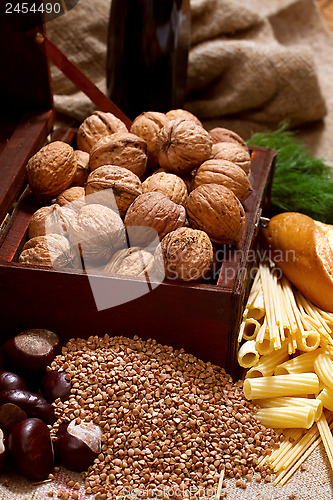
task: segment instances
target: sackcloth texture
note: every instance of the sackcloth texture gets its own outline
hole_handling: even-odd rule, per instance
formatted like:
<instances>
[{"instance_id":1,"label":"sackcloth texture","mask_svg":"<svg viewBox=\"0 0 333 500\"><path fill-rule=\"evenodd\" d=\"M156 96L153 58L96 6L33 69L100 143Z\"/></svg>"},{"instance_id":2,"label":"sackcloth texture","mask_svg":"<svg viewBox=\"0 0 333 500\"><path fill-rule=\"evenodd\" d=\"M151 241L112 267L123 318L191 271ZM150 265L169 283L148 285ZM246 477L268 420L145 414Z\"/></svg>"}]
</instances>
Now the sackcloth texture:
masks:
<instances>
[{"instance_id":1,"label":"sackcloth texture","mask_svg":"<svg viewBox=\"0 0 333 500\"><path fill-rule=\"evenodd\" d=\"M333 163L333 36L324 21L314 0L191 0L192 14L191 47L189 58L186 108L199 116L206 127L223 126L236 131L246 139L255 131L273 129L282 119L287 118L313 154ZM78 5L64 16L48 23L46 29L48 37L105 93L105 63L107 30L110 0L81 0ZM274 486L270 483L251 481L244 490L236 487L234 479L227 479L227 498L234 500L333 500L332 473L322 445L319 445L305 462L306 470L298 470L283 487ZM82 485L77 492L79 500L94 498L85 493L80 475L61 469L53 481L36 486L7 469L0 477L0 500L46 500L52 490L55 499L59 492L74 492L66 483L71 478ZM94 104L52 65L51 70L55 107L58 118L55 126L74 125L80 122L95 109Z\"/></svg>"}]
</instances>

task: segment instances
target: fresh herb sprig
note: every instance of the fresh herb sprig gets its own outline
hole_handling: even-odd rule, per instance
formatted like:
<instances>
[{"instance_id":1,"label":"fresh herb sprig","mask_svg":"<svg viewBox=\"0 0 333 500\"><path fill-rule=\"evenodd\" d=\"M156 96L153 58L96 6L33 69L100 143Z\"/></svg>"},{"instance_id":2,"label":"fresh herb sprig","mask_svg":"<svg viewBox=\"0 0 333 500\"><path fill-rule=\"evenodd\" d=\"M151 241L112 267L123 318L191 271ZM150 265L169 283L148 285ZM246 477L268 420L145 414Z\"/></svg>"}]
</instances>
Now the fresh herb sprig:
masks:
<instances>
[{"instance_id":1,"label":"fresh herb sprig","mask_svg":"<svg viewBox=\"0 0 333 500\"><path fill-rule=\"evenodd\" d=\"M333 169L326 164L324 160L312 156L303 143L295 137L295 133L287 129L288 125L285 121L280 126L278 130L271 132L256 133L247 141L248 145L272 148L278 151L272 187L271 202L274 213L289 211L299 212L326 223L333 224Z\"/></svg>"}]
</instances>

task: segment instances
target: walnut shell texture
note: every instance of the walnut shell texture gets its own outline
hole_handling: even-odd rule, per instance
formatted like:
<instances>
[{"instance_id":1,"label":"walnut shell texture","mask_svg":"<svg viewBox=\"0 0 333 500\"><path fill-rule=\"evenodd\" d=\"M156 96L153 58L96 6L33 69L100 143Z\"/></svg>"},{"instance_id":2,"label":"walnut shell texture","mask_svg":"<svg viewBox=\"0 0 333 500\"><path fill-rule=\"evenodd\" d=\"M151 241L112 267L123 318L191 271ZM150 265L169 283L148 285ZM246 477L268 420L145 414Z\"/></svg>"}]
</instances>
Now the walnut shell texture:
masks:
<instances>
[{"instance_id":1,"label":"walnut shell texture","mask_svg":"<svg viewBox=\"0 0 333 500\"><path fill-rule=\"evenodd\" d=\"M148 192L137 197L129 208L124 219L131 246L148 246L156 237L156 232L160 240L169 232L174 230L184 225L186 220L186 213L184 207L173 202L166 196L158 192Z\"/></svg>"},{"instance_id":2,"label":"walnut shell texture","mask_svg":"<svg viewBox=\"0 0 333 500\"><path fill-rule=\"evenodd\" d=\"M206 232L200 230L183 227L167 234L162 240L160 245L163 257L165 277L170 279L174 279L184 281L200 281L210 268L213 260L213 246Z\"/></svg>"},{"instance_id":3,"label":"walnut shell texture","mask_svg":"<svg viewBox=\"0 0 333 500\"><path fill-rule=\"evenodd\" d=\"M189 194L186 204L186 208L191 227L205 231L208 235L213 243L235 245L241 240L245 227L245 213L242 204L230 189L224 186L216 184L203 184L198 187Z\"/></svg>"},{"instance_id":4,"label":"walnut shell texture","mask_svg":"<svg viewBox=\"0 0 333 500\"><path fill-rule=\"evenodd\" d=\"M214 144L221 142L230 142L243 146L247 151L248 149L246 143L241 136L240 136L235 132L229 129L228 129L221 127L215 127L208 132L211 136Z\"/></svg>"},{"instance_id":5,"label":"walnut shell texture","mask_svg":"<svg viewBox=\"0 0 333 500\"><path fill-rule=\"evenodd\" d=\"M70 186L76 170L76 161L73 148L68 144L61 141L53 141L42 148L27 162L26 169L27 179L33 193L40 198L51 199Z\"/></svg>"},{"instance_id":6,"label":"walnut shell texture","mask_svg":"<svg viewBox=\"0 0 333 500\"><path fill-rule=\"evenodd\" d=\"M57 268L69 268L74 267L77 259L77 254L74 248L70 244L67 238L58 234L47 234L47 235L35 237L26 242L19 257L19 262L23 264L36 265Z\"/></svg>"},{"instance_id":7,"label":"walnut shell texture","mask_svg":"<svg viewBox=\"0 0 333 500\"><path fill-rule=\"evenodd\" d=\"M126 246L126 238L124 225L119 215L108 207L98 204L88 204L82 208L77 215L71 222L69 230L69 237L72 244L80 247L81 256L85 267L105 264L108 262L115 251Z\"/></svg>"},{"instance_id":8,"label":"walnut shell texture","mask_svg":"<svg viewBox=\"0 0 333 500\"><path fill-rule=\"evenodd\" d=\"M142 188L144 193L149 192L160 192L165 195L169 198L175 203L182 205L184 205L188 194L186 185L183 179L178 176L174 174L162 172L157 172L147 178L142 184Z\"/></svg>"},{"instance_id":9,"label":"walnut shell texture","mask_svg":"<svg viewBox=\"0 0 333 500\"><path fill-rule=\"evenodd\" d=\"M147 144L142 138L130 133L116 133L108 140L103 140L96 144L91 150L89 163L91 171L103 165L112 165L124 167L136 174L138 177L142 178L146 170L147 162Z\"/></svg>"},{"instance_id":10,"label":"walnut shell texture","mask_svg":"<svg viewBox=\"0 0 333 500\"><path fill-rule=\"evenodd\" d=\"M59 234L63 236L67 235L69 223L67 214L62 211L61 207L57 204L42 207L36 211L33 215L29 224L28 231L29 239L48 234Z\"/></svg>"},{"instance_id":11,"label":"walnut shell texture","mask_svg":"<svg viewBox=\"0 0 333 500\"><path fill-rule=\"evenodd\" d=\"M77 167L72 182L71 186L77 186L84 187L88 176L90 172L89 163L89 153L79 150L74 150L74 154L76 159Z\"/></svg>"},{"instance_id":12,"label":"walnut shell texture","mask_svg":"<svg viewBox=\"0 0 333 500\"><path fill-rule=\"evenodd\" d=\"M197 167L202 163L211 158L212 142L211 136L205 129L191 120L182 119L171 121L160 130L157 139L158 161L161 167L172 173L182 175L186 174Z\"/></svg>"},{"instance_id":13,"label":"walnut shell texture","mask_svg":"<svg viewBox=\"0 0 333 500\"><path fill-rule=\"evenodd\" d=\"M196 173L192 185L194 189L203 184L220 184L231 189L238 199L242 202L251 194L252 190L251 184L247 175L243 169L234 163L224 160L215 159L213 160L209 160L201 164Z\"/></svg>"},{"instance_id":14,"label":"walnut shell texture","mask_svg":"<svg viewBox=\"0 0 333 500\"><path fill-rule=\"evenodd\" d=\"M167 119L170 120L175 120L182 119L191 120L201 127L203 127L202 123L195 115L188 111L184 109L175 109L168 111L166 114Z\"/></svg>"},{"instance_id":15,"label":"walnut shell texture","mask_svg":"<svg viewBox=\"0 0 333 500\"><path fill-rule=\"evenodd\" d=\"M82 200L84 201L85 191L83 187L78 186L74 186L67 189L58 195L56 199L56 203L61 206L63 206L69 203L71 203L75 201Z\"/></svg>"},{"instance_id":16,"label":"walnut shell texture","mask_svg":"<svg viewBox=\"0 0 333 500\"><path fill-rule=\"evenodd\" d=\"M134 120L131 127L130 132L144 139L147 144L148 166L151 168L156 168L158 165L156 146L157 136L160 130L168 121L168 120L165 114L160 112L144 112L137 116Z\"/></svg>"},{"instance_id":17,"label":"walnut shell texture","mask_svg":"<svg viewBox=\"0 0 333 500\"><path fill-rule=\"evenodd\" d=\"M220 142L213 145L211 159L221 159L230 161L241 167L248 176L251 172L251 160L250 153L245 148L240 145L234 143L228 142Z\"/></svg>"},{"instance_id":18,"label":"walnut shell texture","mask_svg":"<svg viewBox=\"0 0 333 500\"><path fill-rule=\"evenodd\" d=\"M103 137L112 135L117 132L128 132L126 125L112 113L99 111L95 111L92 115L88 116L82 123L79 128L77 134L77 145L78 149L90 153L91 148Z\"/></svg>"},{"instance_id":19,"label":"walnut shell texture","mask_svg":"<svg viewBox=\"0 0 333 500\"><path fill-rule=\"evenodd\" d=\"M142 185L138 176L126 168L110 165L104 165L94 170L89 176L86 184L85 191L87 196L86 203L100 203L118 212L123 218L127 210L136 197L142 194Z\"/></svg>"},{"instance_id":20,"label":"walnut shell texture","mask_svg":"<svg viewBox=\"0 0 333 500\"><path fill-rule=\"evenodd\" d=\"M153 268L154 262L154 258L153 254L139 247L129 247L129 248L118 250L113 256L109 263L105 266L104 271L107 274L116 274L134 276L146 276Z\"/></svg>"}]
</instances>

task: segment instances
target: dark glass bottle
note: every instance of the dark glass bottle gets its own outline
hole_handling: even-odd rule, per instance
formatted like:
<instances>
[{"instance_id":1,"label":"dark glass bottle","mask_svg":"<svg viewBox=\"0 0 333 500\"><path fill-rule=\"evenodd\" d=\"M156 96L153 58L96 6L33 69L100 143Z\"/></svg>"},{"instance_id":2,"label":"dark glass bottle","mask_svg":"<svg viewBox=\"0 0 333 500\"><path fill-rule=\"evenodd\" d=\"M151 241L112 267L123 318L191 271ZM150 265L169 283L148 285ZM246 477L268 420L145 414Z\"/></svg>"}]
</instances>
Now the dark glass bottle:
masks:
<instances>
[{"instance_id":1,"label":"dark glass bottle","mask_svg":"<svg viewBox=\"0 0 333 500\"><path fill-rule=\"evenodd\" d=\"M144 111L158 111L165 112L171 109L184 107L186 84L187 60L190 41L190 7L189 0L112 0L109 24L107 59L107 77L108 95L126 115L133 119Z\"/></svg>"}]
</instances>

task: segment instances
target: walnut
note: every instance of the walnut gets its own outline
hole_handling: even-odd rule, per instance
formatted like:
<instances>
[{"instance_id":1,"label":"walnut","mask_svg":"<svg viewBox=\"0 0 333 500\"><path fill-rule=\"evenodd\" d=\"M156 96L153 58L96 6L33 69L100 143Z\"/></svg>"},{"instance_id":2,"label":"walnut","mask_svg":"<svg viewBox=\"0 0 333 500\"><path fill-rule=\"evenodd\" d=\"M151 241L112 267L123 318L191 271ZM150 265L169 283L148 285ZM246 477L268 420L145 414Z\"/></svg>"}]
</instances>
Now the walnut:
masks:
<instances>
[{"instance_id":1,"label":"walnut","mask_svg":"<svg viewBox=\"0 0 333 500\"><path fill-rule=\"evenodd\" d=\"M129 208L124 219L131 245L147 246L158 236L160 240L169 232L174 230L184 225L186 220L186 213L184 207L175 203L162 193L156 192L148 192L137 197Z\"/></svg>"},{"instance_id":2,"label":"walnut","mask_svg":"<svg viewBox=\"0 0 333 500\"><path fill-rule=\"evenodd\" d=\"M245 141L235 132L229 129L224 128L220 127L217 127L210 130L209 133L211 135L214 144L221 142L229 142L237 144L242 146L247 150L249 149L248 148Z\"/></svg>"},{"instance_id":3,"label":"walnut","mask_svg":"<svg viewBox=\"0 0 333 500\"><path fill-rule=\"evenodd\" d=\"M27 163L26 168L27 179L32 191L36 196L46 199L51 199L70 186L76 170L76 162L73 148L69 145L60 141L56 141L48 144L39 150Z\"/></svg>"},{"instance_id":4,"label":"walnut","mask_svg":"<svg viewBox=\"0 0 333 500\"><path fill-rule=\"evenodd\" d=\"M108 262L115 251L127 245L124 225L119 215L108 207L98 204L88 204L81 209L76 216L71 221L69 229L69 238L73 245L77 245L80 249L81 254L84 266L88 267L91 265L101 265Z\"/></svg>"},{"instance_id":5,"label":"walnut","mask_svg":"<svg viewBox=\"0 0 333 500\"><path fill-rule=\"evenodd\" d=\"M116 133L108 140L103 140L96 144L91 150L89 163L91 171L103 165L112 165L124 167L131 171L141 178L145 172L147 164L147 144L142 138L130 133Z\"/></svg>"},{"instance_id":6,"label":"walnut","mask_svg":"<svg viewBox=\"0 0 333 500\"><path fill-rule=\"evenodd\" d=\"M141 182L138 176L126 168L110 165L104 165L91 172L88 178L85 189L87 197L86 203L100 203L109 207L116 211L118 210L121 217L124 217L127 210L136 197L143 193Z\"/></svg>"},{"instance_id":7,"label":"walnut","mask_svg":"<svg viewBox=\"0 0 333 500\"><path fill-rule=\"evenodd\" d=\"M187 198L186 208L191 227L205 231L209 236L213 243L234 245L239 242L243 234L245 226L245 213L242 204L230 189L224 186L215 184L203 184L192 191Z\"/></svg>"},{"instance_id":8,"label":"walnut","mask_svg":"<svg viewBox=\"0 0 333 500\"><path fill-rule=\"evenodd\" d=\"M70 243L64 236L57 234L45 234L47 235L35 237L26 242L19 257L19 263L26 264L44 266L56 268L61 268L74 267L77 260L77 254L74 248L70 244Z\"/></svg>"},{"instance_id":9,"label":"walnut","mask_svg":"<svg viewBox=\"0 0 333 500\"><path fill-rule=\"evenodd\" d=\"M58 195L56 199L56 203L61 206L80 200L84 203L85 191L83 187L78 186L74 186L67 189Z\"/></svg>"},{"instance_id":10,"label":"walnut","mask_svg":"<svg viewBox=\"0 0 333 500\"><path fill-rule=\"evenodd\" d=\"M115 253L109 263L105 266L104 271L107 274L117 274L135 276L146 276L153 268L154 262L154 258L153 254L139 247L129 247L131 248L121 249Z\"/></svg>"},{"instance_id":11,"label":"walnut","mask_svg":"<svg viewBox=\"0 0 333 500\"><path fill-rule=\"evenodd\" d=\"M202 127L202 123L195 115L188 111L184 109L174 109L172 110L171 110L166 113L166 117L170 120L175 120L182 119L191 120L195 122L198 125Z\"/></svg>"},{"instance_id":12,"label":"walnut","mask_svg":"<svg viewBox=\"0 0 333 500\"><path fill-rule=\"evenodd\" d=\"M90 172L89 163L89 153L79 150L74 150L74 154L76 159L77 166L75 174L71 186L77 186L84 187L88 176Z\"/></svg>"},{"instance_id":13,"label":"walnut","mask_svg":"<svg viewBox=\"0 0 333 500\"><path fill-rule=\"evenodd\" d=\"M156 249L155 266L160 273L159 266L164 265L165 278L174 279L185 281L197 281L203 278L212 265L213 257L213 246L206 232L200 230L183 227L167 234L160 243L162 260L158 252L159 248Z\"/></svg>"},{"instance_id":14,"label":"walnut","mask_svg":"<svg viewBox=\"0 0 333 500\"><path fill-rule=\"evenodd\" d=\"M148 166L155 169L158 164L156 145L157 136L160 129L169 121L164 113L156 112L142 112L139 116L135 118L131 127L130 132L144 139L147 144Z\"/></svg>"},{"instance_id":15,"label":"walnut","mask_svg":"<svg viewBox=\"0 0 333 500\"><path fill-rule=\"evenodd\" d=\"M157 138L158 160L160 166L171 172L181 175L186 174L197 167L203 162L211 158L212 140L208 132L202 127L190 120L182 119L180 120L171 121L160 130Z\"/></svg>"},{"instance_id":16,"label":"walnut","mask_svg":"<svg viewBox=\"0 0 333 500\"><path fill-rule=\"evenodd\" d=\"M142 188L144 193L151 192L160 192L165 195L169 198L175 203L182 205L184 205L187 197L187 187L183 179L178 176L174 174L162 172L157 172L147 178L142 184Z\"/></svg>"},{"instance_id":17,"label":"walnut","mask_svg":"<svg viewBox=\"0 0 333 500\"><path fill-rule=\"evenodd\" d=\"M242 168L235 164L226 160L213 159L202 163L196 172L192 186L194 189L203 184L220 184L231 189L238 199L242 202L251 194L252 188L248 177Z\"/></svg>"},{"instance_id":18,"label":"walnut","mask_svg":"<svg viewBox=\"0 0 333 500\"><path fill-rule=\"evenodd\" d=\"M29 239L34 238L38 236L44 236L51 233L66 236L68 231L68 217L62 213L61 207L57 204L52 204L54 205L42 207L36 211L33 215L29 224L28 231Z\"/></svg>"},{"instance_id":19,"label":"walnut","mask_svg":"<svg viewBox=\"0 0 333 500\"><path fill-rule=\"evenodd\" d=\"M98 140L106 136L112 136L116 132L128 132L126 125L112 113L99 111L95 111L94 113L86 118L80 126L77 133L77 143L78 149L85 151L89 153L91 149Z\"/></svg>"},{"instance_id":20,"label":"walnut","mask_svg":"<svg viewBox=\"0 0 333 500\"><path fill-rule=\"evenodd\" d=\"M229 142L220 142L213 145L212 150L211 159L221 159L230 161L240 166L248 176L251 172L251 158L249 152L242 146Z\"/></svg>"}]
</instances>

